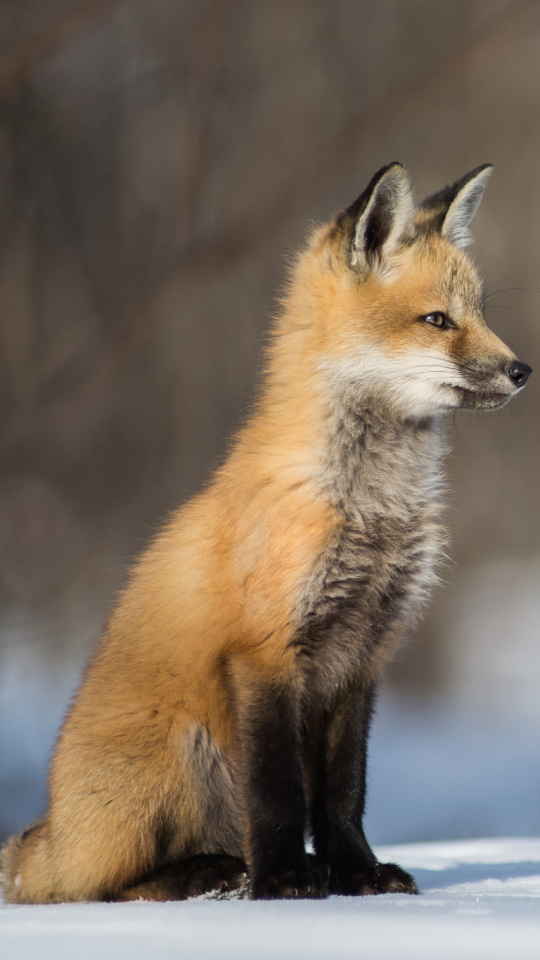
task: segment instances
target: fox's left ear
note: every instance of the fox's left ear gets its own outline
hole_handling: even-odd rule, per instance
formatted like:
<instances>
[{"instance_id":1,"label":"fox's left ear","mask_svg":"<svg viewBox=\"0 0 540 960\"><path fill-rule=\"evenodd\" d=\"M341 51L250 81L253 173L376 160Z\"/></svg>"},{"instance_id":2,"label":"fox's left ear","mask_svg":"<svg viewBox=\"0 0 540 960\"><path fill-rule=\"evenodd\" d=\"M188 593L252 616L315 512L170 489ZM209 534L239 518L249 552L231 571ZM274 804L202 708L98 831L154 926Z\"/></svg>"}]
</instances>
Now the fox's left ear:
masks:
<instances>
[{"instance_id":1,"label":"fox's left ear","mask_svg":"<svg viewBox=\"0 0 540 960\"><path fill-rule=\"evenodd\" d=\"M414 227L414 203L407 174L401 164L393 163L378 171L366 189L356 201L337 218L336 226L345 233L349 247L350 264L354 267L378 269L384 272L385 266L404 239L413 235Z\"/></svg>"},{"instance_id":2,"label":"fox's left ear","mask_svg":"<svg viewBox=\"0 0 540 960\"><path fill-rule=\"evenodd\" d=\"M452 185L445 188L427 199L421 204L420 211L433 228L449 241L458 247L462 248L468 246L472 241L472 237L468 228L479 206L488 179L493 169L493 164L485 164L476 168Z\"/></svg>"}]
</instances>

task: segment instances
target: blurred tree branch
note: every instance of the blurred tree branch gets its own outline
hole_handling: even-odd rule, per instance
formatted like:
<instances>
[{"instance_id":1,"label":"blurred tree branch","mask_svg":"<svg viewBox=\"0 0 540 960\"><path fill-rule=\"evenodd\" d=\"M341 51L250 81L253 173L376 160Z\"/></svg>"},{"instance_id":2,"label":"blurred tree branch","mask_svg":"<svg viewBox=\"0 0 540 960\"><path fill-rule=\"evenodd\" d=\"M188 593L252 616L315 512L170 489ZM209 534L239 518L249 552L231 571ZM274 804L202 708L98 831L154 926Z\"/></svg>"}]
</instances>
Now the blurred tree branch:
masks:
<instances>
[{"instance_id":1,"label":"blurred tree branch","mask_svg":"<svg viewBox=\"0 0 540 960\"><path fill-rule=\"evenodd\" d=\"M230 20L236 0L199 0L197 12L189 50L186 98L189 117L187 133L183 131L182 142L178 144L178 154L181 160L171 202L172 215L168 218L172 228L173 237L171 255L174 259L196 231L196 222L207 173L209 136L219 84L222 73Z\"/></svg>"},{"instance_id":2,"label":"blurred tree branch","mask_svg":"<svg viewBox=\"0 0 540 960\"><path fill-rule=\"evenodd\" d=\"M0 99L4 99L23 81L27 79L39 60L78 37L97 23L124 0L85 0L60 16L0 59Z\"/></svg>"},{"instance_id":3,"label":"blurred tree branch","mask_svg":"<svg viewBox=\"0 0 540 960\"><path fill-rule=\"evenodd\" d=\"M252 249L287 217L298 202L310 197L334 178L339 169L355 160L363 143L371 145L389 129L397 127L425 110L429 101L460 84L465 71L483 72L506 56L535 30L540 22L540 0L522 0L474 33L433 68L416 75L413 80L390 90L365 111L361 112L327 142L326 147L296 170L244 217L213 240L191 245L182 262L181 269L186 272L220 266L237 259Z\"/></svg>"}]
</instances>

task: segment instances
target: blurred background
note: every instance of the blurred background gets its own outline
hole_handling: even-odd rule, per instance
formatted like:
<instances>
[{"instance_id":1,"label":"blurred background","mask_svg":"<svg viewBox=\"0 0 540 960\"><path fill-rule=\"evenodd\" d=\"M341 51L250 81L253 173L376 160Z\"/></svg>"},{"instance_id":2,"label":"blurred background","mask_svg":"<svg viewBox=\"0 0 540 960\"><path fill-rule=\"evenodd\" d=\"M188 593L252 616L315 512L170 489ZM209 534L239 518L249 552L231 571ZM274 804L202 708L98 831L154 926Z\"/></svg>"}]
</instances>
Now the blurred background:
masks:
<instances>
[{"instance_id":1,"label":"blurred background","mask_svg":"<svg viewBox=\"0 0 540 960\"><path fill-rule=\"evenodd\" d=\"M377 168L397 158L409 168L419 198L488 160L496 168L474 225L476 255L490 294L487 322L536 372L522 398L493 415L458 415L451 427L454 451L449 464L451 555L427 620L387 676L372 742L369 831L375 842L540 832L540 434L538 428L540 377L540 4L537 0L98 0L0 0L0 838L23 826L43 808L47 758L68 700L129 566L167 513L202 485L252 400L264 335L288 258L312 220L324 220L357 197Z\"/></svg>"}]
</instances>

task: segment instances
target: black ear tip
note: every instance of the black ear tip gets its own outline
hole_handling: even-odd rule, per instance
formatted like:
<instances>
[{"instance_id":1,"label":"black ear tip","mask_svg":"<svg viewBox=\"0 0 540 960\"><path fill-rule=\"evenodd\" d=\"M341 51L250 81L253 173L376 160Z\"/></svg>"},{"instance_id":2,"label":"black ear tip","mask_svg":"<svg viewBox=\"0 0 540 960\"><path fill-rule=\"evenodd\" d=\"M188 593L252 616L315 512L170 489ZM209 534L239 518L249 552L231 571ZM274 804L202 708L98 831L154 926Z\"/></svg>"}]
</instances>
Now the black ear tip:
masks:
<instances>
[{"instance_id":1,"label":"black ear tip","mask_svg":"<svg viewBox=\"0 0 540 960\"><path fill-rule=\"evenodd\" d=\"M494 167L492 163L484 163L475 168L467 175L467 179L473 179L485 172L490 174Z\"/></svg>"},{"instance_id":2,"label":"black ear tip","mask_svg":"<svg viewBox=\"0 0 540 960\"><path fill-rule=\"evenodd\" d=\"M467 187L467 185L478 181L477 185L482 191L484 188L487 180L491 174L494 165L490 163L485 163L475 168L468 173L460 180L453 185L454 196L457 196L463 188Z\"/></svg>"},{"instance_id":3,"label":"black ear tip","mask_svg":"<svg viewBox=\"0 0 540 960\"><path fill-rule=\"evenodd\" d=\"M370 185L372 184L376 184L382 180L386 175L392 171L404 171L404 165L398 161L393 161L380 168L370 181Z\"/></svg>"},{"instance_id":4,"label":"black ear tip","mask_svg":"<svg viewBox=\"0 0 540 960\"><path fill-rule=\"evenodd\" d=\"M400 162L394 161L380 168L372 178L368 186L364 192L366 194L371 194L387 176L388 174L395 173L405 174L405 168Z\"/></svg>"},{"instance_id":5,"label":"black ear tip","mask_svg":"<svg viewBox=\"0 0 540 960\"><path fill-rule=\"evenodd\" d=\"M389 172L393 170L397 172L399 170L403 171L405 169L403 164L398 161L393 161L382 168L378 172L378 176L381 178Z\"/></svg>"}]
</instances>

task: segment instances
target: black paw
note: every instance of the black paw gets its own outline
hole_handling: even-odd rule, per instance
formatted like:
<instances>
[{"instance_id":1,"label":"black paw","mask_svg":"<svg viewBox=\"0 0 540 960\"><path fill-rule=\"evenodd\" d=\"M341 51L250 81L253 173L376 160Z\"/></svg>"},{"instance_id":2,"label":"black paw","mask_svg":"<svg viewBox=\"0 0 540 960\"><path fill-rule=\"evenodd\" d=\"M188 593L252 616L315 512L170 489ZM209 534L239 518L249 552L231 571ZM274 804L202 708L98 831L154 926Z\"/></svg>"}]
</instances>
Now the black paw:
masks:
<instances>
[{"instance_id":1,"label":"black paw","mask_svg":"<svg viewBox=\"0 0 540 960\"><path fill-rule=\"evenodd\" d=\"M395 864L391 863L383 864L378 862L374 870L378 893L399 893L418 894L419 890L413 877L407 872Z\"/></svg>"},{"instance_id":2,"label":"black paw","mask_svg":"<svg viewBox=\"0 0 540 960\"><path fill-rule=\"evenodd\" d=\"M328 892L319 874L308 863L298 868L292 868L257 878L252 883L252 899L270 899L285 898L289 899L324 898Z\"/></svg>"},{"instance_id":3,"label":"black paw","mask_svg":"<svg viewBox=\"0 0 540 960\"><path fill-rule=\"evenodd\" d=\"M245 862L241 859L228 856L212 855L199 855L188 861L183 879L185 895L189 897L199 896L206 893L214 892L220 894L226 894L241 888L246 881L246 874L247 868Z\"/></svg>"},{"instance_id":4,"label":"black paw","mask_svg":"<svg viewBox=\"0 0 540 960\"><path fill-rule=\"evenodd\" d=\"M358 896L385 893L401 893L418 894L418 889L412 876L395 864L386 864L376 863L372 865L364 865L330 868L329 883L329 893L347 896Z\"/></svg>"}]
</instances>

